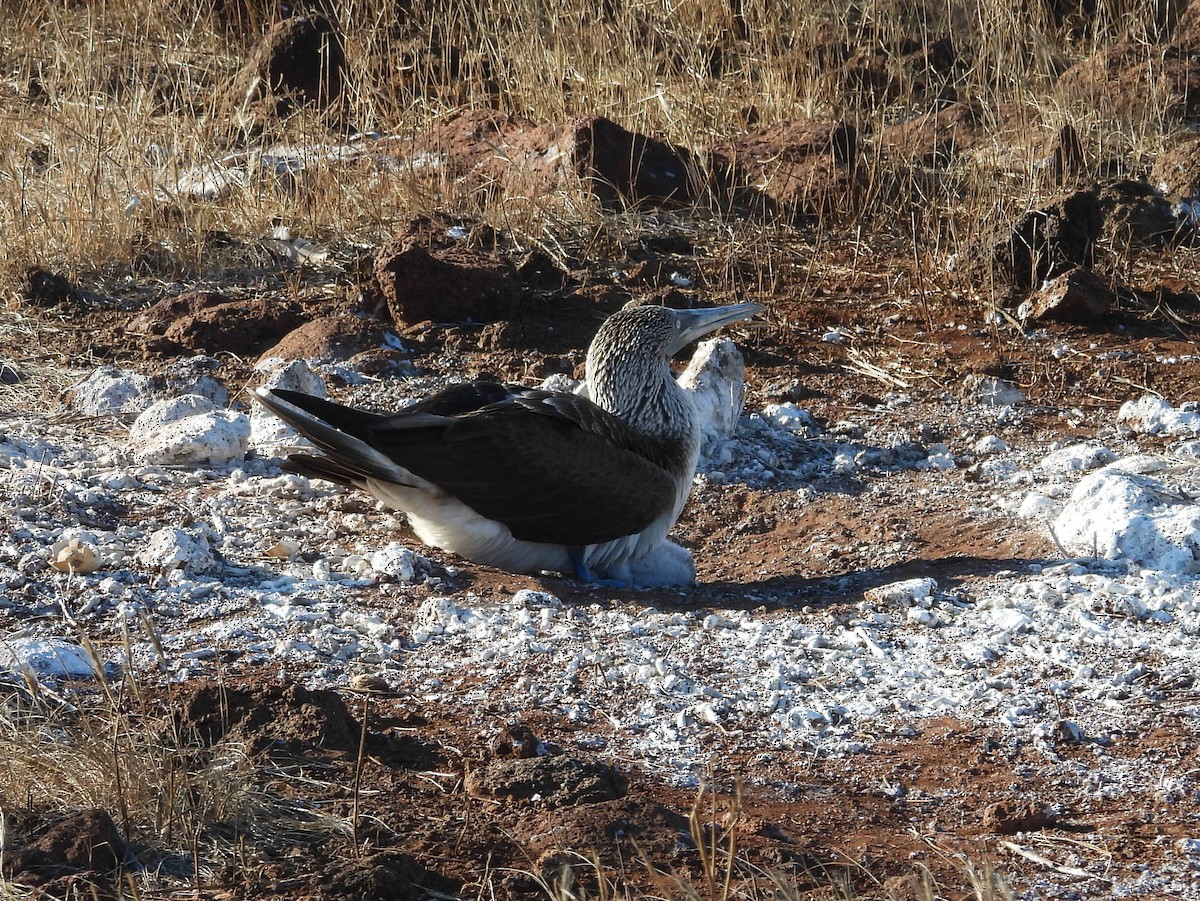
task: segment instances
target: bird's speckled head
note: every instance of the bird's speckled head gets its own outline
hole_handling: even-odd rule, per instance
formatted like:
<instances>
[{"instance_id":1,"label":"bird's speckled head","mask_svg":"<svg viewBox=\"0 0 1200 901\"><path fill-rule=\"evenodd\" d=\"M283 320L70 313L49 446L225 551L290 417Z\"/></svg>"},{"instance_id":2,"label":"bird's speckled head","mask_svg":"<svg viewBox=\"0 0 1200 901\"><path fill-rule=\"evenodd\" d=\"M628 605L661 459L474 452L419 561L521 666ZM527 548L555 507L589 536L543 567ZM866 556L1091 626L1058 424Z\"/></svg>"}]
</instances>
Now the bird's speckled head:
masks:
<instances>
[{"instance_id":1,"label":"bird's speckled head","mask_svg":"<svg viewBox=\"0 0 1200 901\"><path fill-rule=\"evenodd\" d=\"M760 304L746 303L723 307L693 310L677 310L655 305L628 306L605 321L589 348L586 366L589 395L595 403L635 426L660 435L675 431L674 422L684 431L691 429L690 416L680 408L691 405L681 394L670 368L670 356L692 341L724 325L753 315L764 308Z\"/></svg>"}]
</instances>

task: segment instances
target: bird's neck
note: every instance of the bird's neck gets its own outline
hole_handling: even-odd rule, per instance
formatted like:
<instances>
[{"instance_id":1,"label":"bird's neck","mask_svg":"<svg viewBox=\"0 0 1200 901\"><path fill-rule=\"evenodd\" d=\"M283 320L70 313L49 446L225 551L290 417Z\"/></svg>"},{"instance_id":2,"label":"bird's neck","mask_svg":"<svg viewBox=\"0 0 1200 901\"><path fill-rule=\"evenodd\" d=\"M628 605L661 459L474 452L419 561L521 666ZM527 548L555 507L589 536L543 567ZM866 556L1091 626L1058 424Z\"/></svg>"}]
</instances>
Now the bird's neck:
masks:
<instances>
[{"instance_id":1,"label":"bird's neck","mask_svg":"<svg viewBox=\"0 0 1200 901\"><path fill-rule=\"evenodd\" d=\"M690 396L678 384L668 364L664 361L642 366L630 366L626 363L617 366L589 365L587 379L589 395L594 403L649 437L668 442L686 441L690 443L697 431L696 415Z\"/></svg>"}]
</instances>

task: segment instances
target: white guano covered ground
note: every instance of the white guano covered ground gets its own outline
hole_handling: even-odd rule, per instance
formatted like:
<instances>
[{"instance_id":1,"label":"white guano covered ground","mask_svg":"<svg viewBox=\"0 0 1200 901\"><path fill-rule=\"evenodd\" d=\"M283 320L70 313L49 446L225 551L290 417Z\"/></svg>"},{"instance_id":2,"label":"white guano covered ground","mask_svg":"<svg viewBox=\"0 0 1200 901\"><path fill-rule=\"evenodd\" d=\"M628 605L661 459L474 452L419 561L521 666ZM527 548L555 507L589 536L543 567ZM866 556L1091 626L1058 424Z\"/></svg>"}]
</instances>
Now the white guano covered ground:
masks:
<instances>
[{"instance_id":1,"label":"white guano covered ground","mask_svg":"<svg viewBox=\"0 0 1200 901\"><path fill-rule=\"evenodd\" d=\"M1200 724L1194 681L1200 660L1200 412L1146 396L1111 412L1089 439L1056 447L1023 445L1010 407L981 406L967 417L975 426L956 446L933 445L923 455L878 453L883 444L867 420L822 435L806 412L790 404L744 412L732 440L711 448L697 483L741 481L801 492L808 477L861 470L866 484L898 467L924 471L928 490L937 492L944 470L973 465L979 474L977 495L962 500L1055 536L1063 556L945 586L925 576L871 589L852 610L791 606L785 597L750 596L730 610L689 607L687 593L652 606L637 592L601 592L594 603L568 603L546 591L523 589L501 600L448 590L454 573L429 562L419 545L397 542L401 524L365 499L350 513L338 490L278 471L278 431L200 384L195 396L160 398L137 376L105 369L74 393L76 409L108 419L104 433L34 417L5 419L0 436L0 607L3 613L0 665L14 681L25 670L49 685L94 674L95 660L81 649L86 635L109 674L129 665L183 680L217 665L262 666L325 687L373 674L414 699L468 712L484 704L512 711L540 710L576 723L579 744L682 784L694 784L723 750L756 751L771 763L777 784L799 782L807 754L869 754L873 735L903 735L929 717L948 715L1011 729L1043 746L1047 765L1109 797L1148 793L1165 805L1200 792L1200 768L1147 768L1104 752L1110 735L1152 724L1166 713ZM1112 881L1113 896L1200 896L1199 833L1176 843L1165 867ZM1054 745L1063 740L1092 743L1095 759L1086 767L1060 759ZM1073 881L1050 873L1045 891L1060 895ZM788 458L809 461L792 473L777 469ZM290 375L312 391L311 372Z\"/></svg>"}]
</instances>

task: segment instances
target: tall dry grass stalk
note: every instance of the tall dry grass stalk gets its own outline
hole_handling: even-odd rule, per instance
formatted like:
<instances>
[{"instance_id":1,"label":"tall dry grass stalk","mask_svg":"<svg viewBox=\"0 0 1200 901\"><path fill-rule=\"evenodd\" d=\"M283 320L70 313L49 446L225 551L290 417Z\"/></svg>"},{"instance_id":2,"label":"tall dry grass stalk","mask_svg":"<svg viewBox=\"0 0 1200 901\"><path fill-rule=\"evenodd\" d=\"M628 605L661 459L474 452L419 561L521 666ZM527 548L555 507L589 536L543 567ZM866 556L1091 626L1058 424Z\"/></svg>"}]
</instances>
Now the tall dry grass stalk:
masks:
<instances>
[{"instance_id":1,"label":"tall dry grass stalk","mask_svg":"<svg viewBox=\"0 0 1200 901\"><path fill-rule=\"evenodd\" d=\"M407 5L392 0L313 0L337 19L345 34L350 86L348 122L360 129L414 136L455 108L487 106L544 123L591 114L610 116L627 127L695 148L776 121L817 116L847 118L868 138L869 185L855 229L903 235L948 257L985 225L1010 216L1041 189L1030 159L1011 160L1001 184L988 165L972 171L973 161L932 177L905 159L881 156L870 142L887 125L942 106L951 97L1023 106L1028 133L1051 133L1071 121L1091 154L1123 156L1133 165L1157 150L1176 125L1158 88L1137 104L1054 94L1054 80L1068 65L1119 41L1131 41L1153 66L1171 5L1149 0L1103 3L1089 27L1053 19L1049 4L894 0L778 5L762 0L617 0L596 6L535 0L438 0ZM0 4L0 46L5 47L5 76L0 89L0 272L9 295L20 272L30 265L115 281L132 275L146 242L168 249L175 268L162 276L217 276L224 261L204 241L211 234L263 235L280 222L311 238L376 243L413 213L437 210L478 218L536 241L586 243L599 227L595 203L581 191L571 197L482 197L447 179L416 183L410 173L368 167L326 172L297 192L259 178L215 201L154 207L154 191L187 168L219 159L238 147L217 101L257 35L279 17L279 5L265 0L114 0L86 4L53 0L43 4ZM893 80L888 97L867 102L834 75L842 61L881 58ZM950 39L959 62L940 75L916 74L902 59L942 38ZM338 139L317 117L300 115L263 136L295 143ZM715 242L745 241L747 229L731 228L713 235ZM751 252L771 240L750 238L746 248L729 244L722 256Z\"/></svg>"}]
</instances>

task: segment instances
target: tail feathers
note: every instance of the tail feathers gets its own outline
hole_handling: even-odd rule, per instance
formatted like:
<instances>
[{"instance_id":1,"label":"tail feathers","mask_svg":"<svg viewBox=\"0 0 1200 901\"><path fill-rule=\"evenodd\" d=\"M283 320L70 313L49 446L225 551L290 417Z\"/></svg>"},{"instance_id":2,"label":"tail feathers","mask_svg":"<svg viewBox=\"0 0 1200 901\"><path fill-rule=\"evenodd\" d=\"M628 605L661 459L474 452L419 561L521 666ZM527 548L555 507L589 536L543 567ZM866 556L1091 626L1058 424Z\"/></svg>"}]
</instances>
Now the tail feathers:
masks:
<instances>
[{"instance_id":1,"label":"tail feathers","mask_svg":"<svg viewBox=\"0 0 1200 901\"><path fill-rule=\"evenodd\" d=\"M362 487L362 474L343 467L330 458L304 454L289 454L282 465L283 471L303 476L310 479L320 479L348 487Z\"/></svg>"},{"instance_id":2,"label":"tail feathers","mask_svg":"<svg viewBox=\"0 0 1200 901\"><path fill-rule=\"evenodd\" d=\"M411 478L410 473L385 455L354 435L341 430L289 401L296 394L287 391L288 399L267 389L259 389L255 393L256 398L275 414L295 428L328 456L328 460L307 455L297 455L301 466L306 465L320 477L345 484L354 484L354 480L373 478L406 484ZM313 406L343 422L363 422L360 417L375 418L371 415L304 395L297 395L305 399L305 406ZM319 405L308 403L320 400Z\"/></svg>"},{"instance_id":3,"label":"tail feathers","mask_svg":"<svg viewBox=\"0 0 1200 901\"><path fill-rule=\"evenodd\" d=\"M368 436L370 428L387 418L305 393L281 389L260 389L256 392L259 399L277 414L299 427L285 412L289 410L308 420L315 419L341 432L363 439ZM283 404L278 408L275 404Z\"/></svg>"}]
</instances>

